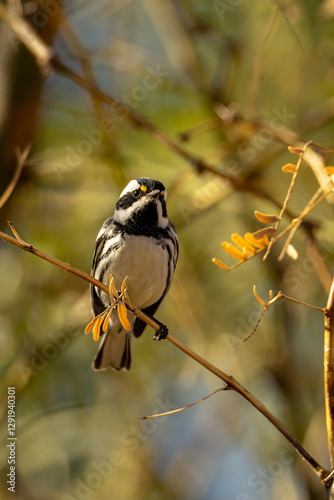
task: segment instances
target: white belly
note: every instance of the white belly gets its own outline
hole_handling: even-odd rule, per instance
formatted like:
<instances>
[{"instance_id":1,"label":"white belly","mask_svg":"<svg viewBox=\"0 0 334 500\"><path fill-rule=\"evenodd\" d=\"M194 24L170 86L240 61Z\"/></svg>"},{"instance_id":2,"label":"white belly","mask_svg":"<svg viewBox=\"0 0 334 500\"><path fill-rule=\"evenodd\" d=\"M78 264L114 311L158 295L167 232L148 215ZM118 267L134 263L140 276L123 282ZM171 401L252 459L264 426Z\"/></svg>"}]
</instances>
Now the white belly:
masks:
<instances>
[{"instance_id":1,"label":"white belly","mask_svg":"<svg viewBox=\"0 0 334 500\"><path fill-rule=\"evenodd\" d=\"M134 236L128 238L122 246L114 253L114 257L108 269L108 274L112 274L115 283L118 290L120 290L122 282L128 276L127 283L129 299L134 306L140 308L145 308L159 300L164 292L167 280L168 270L168 255L167 251L163 249L162 245L157 245L152 237Z\"/></svg>"}]
</instances>

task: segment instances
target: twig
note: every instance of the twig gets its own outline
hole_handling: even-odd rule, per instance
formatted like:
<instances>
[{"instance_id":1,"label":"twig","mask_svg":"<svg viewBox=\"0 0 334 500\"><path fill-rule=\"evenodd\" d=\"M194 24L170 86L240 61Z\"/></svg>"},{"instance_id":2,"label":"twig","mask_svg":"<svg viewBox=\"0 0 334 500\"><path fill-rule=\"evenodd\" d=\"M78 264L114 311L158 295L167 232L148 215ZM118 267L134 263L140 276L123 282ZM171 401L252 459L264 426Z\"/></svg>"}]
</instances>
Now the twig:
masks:
<instances>
[{"instance_id":1,"label":"twig","mask_svg":"<svg viewBox=\"0 0 334 500\"><path fill-rule=\"evenodd\" d=\"M288 202L290 198L299 170L305 152L312 142L310 141L304 144L304 146L302 151L299 156L296 166L295 171L293 174L287 193L279 214L277 223L275 225L275 230L277 231L282 220L283 215L287 207ZM275 237L271 238L265 254L262 260L265 260L269 254L272 246L275 240Z\"/></svg>"},{"instance_id":2,"label":"twig","mask_svg":"<svg viewBox=\"0 0 334 500\"><path fill-rule=\"evenodd\" d=\"M264 306L260 316L255 326L250 334L244 339L243 338L243 343L247 342L254 334L257 330L260 324L267 309L267 306Z\"/></svg>"},{"instance_id":3,"label":"twig","mask_svg":"<svg viewBox=\"0 0 334 500\"><path fill-rule=\"evenodd\" d=\"M313 305L299 300L292 297L286 295L280 292L279 293L279 297L277 298L283 298L289 301L305 306L322 312L323 313L325 313L325 308L318 307Z\"/></svg>"},{"instance_id":4,"label":"twig","mask_svg":"<svg viewBox=\"0 0 334 500\"><path fill-rule=\"evenodd\" d=\"M20 243L22 246L23 247L27 248L31 246L25 242L19 235L16 230L12 222L8 221L8 225L9 225L15 237Z\"/></svg>"},{"instance_id":5,"label":"twig","mask_svg":"<svg viewBox=\"0 0 334 500\"><path fill-rule=\"evenodd\" d=\"M16 186L26 162L28 156L32 145L28 145L22 152L17 151L17 165L13 176L10 182L4 192L0 198L0 210L7 201L11 195Z\"/></svg>"},{"instance_id":6,"label":"twig","mask_svg":"<svg viewBox=\"0 0 334 500\"><path fill-rule=\"evenodd\" d=\"M280 291L277 293L275 297L272 297L273 292L271 289L269 292L269 299L266 304L259 296L256 290L256 286L254 284L253 288L253 292L257 300L263 307L261 314L253 330L243 341L244 342L248 341L251 338L258 328L268 307L278 300L278 299L283 298L290 301L310 308L321 311L323 313L325 313L326 308L321 308L307 303L291 297L284 294Z\"/></svg>"},{"instance_id":7,"label":"twig","mask_svg":"<svg viewBox=\"0 0 334 500\"><path fill-rule=\"evenodd\" d=\"M204 121L198 123L184 131L177 134L182 142L187 142L200 135L209 131L213 130L217 128L221 125L221 118L211 118Z\"/></svg>"},{"instance_id":8,"label":"twig","mask_svg":"<svg viewBox=\"0 0 334 500\"><path fill-rule=\"evenodd\" d=\"M242 396L271 422L276 428L290 443L295 449L310 465L319 478L323 479L329 475L329 471L322 467L308 452L289 430L283 424L280 420L276 417L254 396L236 380L184 345L169 333L166 338L175 346L219 378L224 381L228 388L237 392ZM21 238L18 240L0 231L0 238L24 250L84 279L96 286L108 294L109 290L107 286L86 273L69 264L63 262L42 252L36 248L24 242ZM131 309L127 303L127 307L138 317L144 321L156 331L160 330L161 324L146 315L138 309L133 307Z\"/></svg>"},{"instance_id":9,"label":"twig","mask_svg":"<svg viewBox=\"0 0 334 500\"><path fill-rule=\"evenodd\" d=\"M222 391L229 389L227 385L216 390L207 396L195 402L184 407L175 409L170 411L152 415L142 417L141 419L143 420L155 418L172 414L178 413L193 407L207 400L219 392Z\"/></svg>"},{"instance_id":10,"label":"twig","mask_svg":"<svg viewBox=\"0 0 334 500\"><path fill-rule=\"evenodd\" d=\"M325 329L324 338L324 375L325 397L326 421L329 451L331 467L333 470L334 466L334 277L333 279L325 311L324 320Z\"/></svg>"}]
</instances>

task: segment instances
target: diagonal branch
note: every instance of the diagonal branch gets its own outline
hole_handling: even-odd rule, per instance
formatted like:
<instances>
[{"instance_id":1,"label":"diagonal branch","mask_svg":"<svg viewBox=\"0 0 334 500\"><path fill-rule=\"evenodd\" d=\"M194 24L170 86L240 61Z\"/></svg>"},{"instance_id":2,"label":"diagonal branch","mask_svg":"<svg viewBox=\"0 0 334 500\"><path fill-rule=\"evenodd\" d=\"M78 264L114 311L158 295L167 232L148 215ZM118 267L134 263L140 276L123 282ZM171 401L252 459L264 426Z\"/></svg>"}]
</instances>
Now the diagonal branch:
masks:
<instances>
[{"instance_id":1,"label":"diagonal branch","mask_svg":"<svg viewBox=\"0 0 334 500\"><path fill-rule=\"evenodd\" d=\"M276 417L252 394L231 376L227 374L193 351L171 335L169 333L166 338L175 346L202 366L225 382L228 389L233 390L238 393L245 399L272 423L276 428L290 443L295 449L311 466L317 476L322 480L329 476L329 471L322 467L308 452L289 430L283 424L280 420ZM17 237L16 239L0 231L0 238L16 246L65 270L74 274L98 287L105 292L109 293L108 287L88 274L72 266L42 252L33 246L24 242L16 233ZM127 308L156 331L160 330L161 324L152 318L148 317L140 310L128 304Z\"/></svg>"},{"instance_id":2,"label":"diagonal branch","mask_svg":"<svg viewBox=\"0 0 334 500\"><path fill-rule=\"evenodd\" d=\"M25 243L20 237L14 238L0 231L0 238L22 249L59 267L71 273L76 275L98 287L102 290L108 294L108 287L88 274L78 269L71 265L46 254L35 247L29 244Z\"/></svg>"}]
</instances>

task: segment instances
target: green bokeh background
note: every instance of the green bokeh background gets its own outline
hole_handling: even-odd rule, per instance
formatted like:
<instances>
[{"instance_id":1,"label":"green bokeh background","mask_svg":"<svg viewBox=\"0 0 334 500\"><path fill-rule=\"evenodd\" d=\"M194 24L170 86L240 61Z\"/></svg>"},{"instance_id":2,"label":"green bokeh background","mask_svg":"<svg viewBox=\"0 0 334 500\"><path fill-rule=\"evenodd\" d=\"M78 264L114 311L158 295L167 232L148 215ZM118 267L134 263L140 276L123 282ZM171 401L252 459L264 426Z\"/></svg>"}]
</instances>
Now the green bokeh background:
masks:
<instances>
[{"instance_id":1,"label":"green bokeh background","mask_svg":"<svg viewBox=\"0 0 334 500\"><path fill-rule=\"evenodd\" d=\"M96 373L89 368L98 346L83 330L91 318L88 283L2 241L0 245L0 320L1 420L2 446L0 456L2 498L11 498L6 482L8 467L6 404L8 386L16 386L17 442L16 500L98 499L139 500L300 500L325 498L323 488L312 471L266 420L234 392L220 393L201 405L173 416L143 421L139 417L190 404L220 387L220 381L166 341L152 342L153 331L148 328L142 337L132 343L133 365L128 373L111 371ZM226 274L210 262L215 255L231 265L233 260L223 254L219 244L235 232L241 234L261 228L253 212L278 213L273 205L246 192L240 193L209 173L197 174L190 164L153 139L153 135L130 125L66 78L55 73L42 83L42 91L31 104L38 112L38 121L31 126L32 159L40 161L27 166L14 193L0 213L2 231L8 231L5 220L10 219L23 239L49 254L89 273L96 234L104 220L111 215L119 194L130 179L146 175L160 180L168 188L168 212L177 229L180 245L180 257L173 285L157 316L176 338L242 383L278 416L323 466L328 467L323 389L323 318L320 312L282 301L268 310L256 334L246 343L241 342L255 326L262 310L251 292L254 284L263 298L271 288L323 308L328 298L310 259L302 230L293 239L300 259L276 261L282 244L278 243L265 263L260 256ZM279 140L263 132L263 124L283 124L302 139L333 145L333 92L334 74L333 1L267 2L224 1L158 2L151 0L101 2L68 2L52 16L49 2L40 2L48 21L58 19L53 46L60 59L75 71L84 74L79 58L90 61L97 86L122 103L130 95L130 108L178 140L178 134L216 116L215 104L234 105L245 120L195 136L184 145L190 152L214 162L220 171L246 179L266 189L281 204L291 177L280 170L283 164L297 160ZM326 201L309 217L320 225L315 234L326 265L333 273L333 205ZM20 80L3 57L1 79L9 85L4 100L29 116L20 104L30 83L30 73ZM289 206L297 215L320 185L308 165L304 162ZM27 52L3 45L1 51L15 65L19 56L28 62ZM96 135L103 117L113 119L114 132ZM152 70L164 73L153 89L144 87ZM2 191L13 173L2 156ZM6 121L1 121L3 151L6 134L12 133ZM49 28L37 25L33 9L27 18L34 28ZM1 116L16 123L8 108ZM2 36L8 27L1 22ZM327 166L331 157L323 152Z\"/></svg>"}]
</instances>

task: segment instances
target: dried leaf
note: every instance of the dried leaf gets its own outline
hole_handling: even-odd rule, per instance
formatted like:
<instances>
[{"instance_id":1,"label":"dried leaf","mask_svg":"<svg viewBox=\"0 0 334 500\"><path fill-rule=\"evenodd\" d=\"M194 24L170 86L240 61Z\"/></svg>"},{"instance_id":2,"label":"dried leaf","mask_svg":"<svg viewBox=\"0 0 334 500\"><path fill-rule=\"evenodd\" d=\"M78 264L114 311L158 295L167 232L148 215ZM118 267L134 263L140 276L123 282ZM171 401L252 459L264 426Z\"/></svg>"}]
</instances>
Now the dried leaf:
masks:
<instances>
[{"instance_id":1,"label":"dried leaf","mask_svg":"<svg viewBox=\"0 0 334 500\"><path fill-rule=\"evenodd\" d=\"M219 259L215 258L212 258L212 262L217 265L222 269L226 271L228 271L228 267Z\"/></svg>"},{"instance_id":2,"label":"dried leaf","mask_svg":"<svg viewBox=\"0 0 334 500\"><path fill-rule=\"evenodd\" d=\"M278 216L274 215L270 215L262 213L256 210L255 211L255 216L260 222L270 224L270 223L274 223L280 220L280 219Z\"/></svg>"},{"instance_id":3,"label":"dried leaf","mask_svg":"<svg viewBox=\"0 0 334 500\"><path fill-rule=\"evenodd\" d=\"M109 291L109 295L111 296L115 296L113 297L118 298L118 292L113 279L112 275L110 275Z\"/></svg>"},{"instance_id":4,"label":"dried leaf","mask_svg":"<svg viewBox=\"0 0 334 500\"><path fill-rule=\"evenodd\" d=\"M290 152L294 154L302 154L304 152L303 149L297 148L298 147L288 146L289 153Z\"/></svg>"},{"instance_id":5,"label":"dried leaf","mask_svg":"<svg viewBox=\"0 0 334 500\"><path fill-rule=\"evenodd\" d=\"M223 250L225 251L234 258L240 261L245 261L246 259L245 255L237 248L233 245L230 243L226 241L223 241L221 245Z\"/></svg>"},{"instance_id":6,"label":"dried leaf","mask_svg":"<svg viewBox=\"0 0 334 500\"><path fill-rule=\"evenodd\" d=\"M96 321L94 327L92 331L93 335L93 339L96 341L99 339L101 331L101 327L104 317L103 315L96 317Z\"/></svg>"},{"instance_id":7,"label":"dried leaf","mask_svg":"<svg viewBox=\"0 0 334 500\"><path fill-rule=\"evenodd\" d=\"M102 326L102 329L104 333L107 331L109 321L111 314L113 310L113 306L110 306L110 308L105 315L104 318Z\"/></svg>"},{"instance_id":8,"label":"dried leaf","mask_svg":"<svg viewBox=\"0 0 334 500\"><path fill-rule=\"evenodd\" d=\"M85 333L86 335L90 333L92 329L96 322L96 317L94 317L89 323L86 327L85 329Z\"/></svg>"},{"instance_id":9,"label":"dried leaf","mask_svg":"<svg viewBox=\"0 0 334 500\"><path fill-rule=\"evenodd\" d=\"M265 242L266 241L269 239L266 237L270 236L276 232L276 229L272 227L267 227L253 233L253 237L257 240L262 240L263 238ZM269 242L268 240L267 244L267 246Z\"/></svg>"},{"instance_id":10,"label":"dried leaf","mask_svg":"<svg viewBox=\"0 0 334 500\"><path fill-rule=\"evenodd\" d=\"M123 295L125 294L126 282L128 277L126 276L122 283L121 288L121 294Z\"/></svg>"},{"instance_id":11,"label":"dried leaf","mask_svg":"<svg viewBox=\"0 0 334 500\"><path fill-rule=\"evenodd\" d=\"M291 173L293 174L297 172L297 166L291 163L287 163L282 167L282 171L285 172Z\"/></svg>"},{"instance_id":12,"label":"dried leaf","mask_svg":"<svg viewBox=\"0 0 334 500\"><path fill-rule=\"evenodd\" d=\"M261 240L258 240L253 237L252 233L249 232L244 235L245 240L249 243L255 247L259 249L263 249L266 248L267 244L267 243Z\"/></svg>"},{"instance_id":13,"label":"dried leaf","mask_svg":"<svg viewBox=\"0 0 334 500\"><path fill-rule=\"evenodd\" d=\"M97 325L97 321L92 331L93 336L93 340L96 341L98 340L100 331Z\"/></svg>"},{"instance_id":14,"label":"dried leaf","mask_svg":"<svg viewBox=\"0 0 334 500\"><path fill-rule=\"evenodd\" d=\"M334 166L327 166L325 169L326 173L329 175L334 175Z\"/></svg>"},{"instance_id":15,"label":"dried leaf","mask_svg":"<svg viewBox=\"0 0 334 500\"><path fill-rule=\"evenodd\" d=\"M286 251L287 255L293 260L297 260L299 256L297 251L293 245L291 244L289 244Z\"/></svg>"},{"instance_id":16,"label":"dried leaf","mask_svg":"<svg viewBox=\"0 0 334 500\"><path fill-rule=\"evenodd\" d=\"M123 327L127 330L131 330L131 326L128 320L127 315L127 310L125 305L121 303L119 303L118 306L118 313L120 321Z\"/></svg>"},{"instance_id":17,"label":"dried leaf","mask_svg":"<svg viewBox=\"0 0 334 500\"><path fill-rule=\"evenodd\" d=\"M231 234L231 238L234 244L240 248L243 252L243 254L247 256L247 254L253 256L256 252L255 248L240 235L236 233Z\"/></svg>"}]
</instances>

